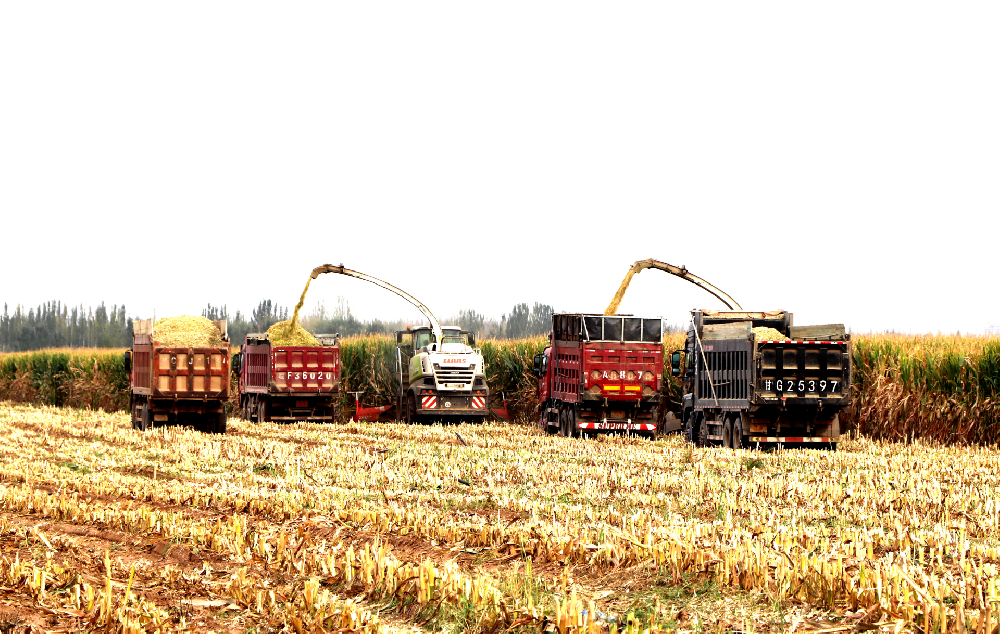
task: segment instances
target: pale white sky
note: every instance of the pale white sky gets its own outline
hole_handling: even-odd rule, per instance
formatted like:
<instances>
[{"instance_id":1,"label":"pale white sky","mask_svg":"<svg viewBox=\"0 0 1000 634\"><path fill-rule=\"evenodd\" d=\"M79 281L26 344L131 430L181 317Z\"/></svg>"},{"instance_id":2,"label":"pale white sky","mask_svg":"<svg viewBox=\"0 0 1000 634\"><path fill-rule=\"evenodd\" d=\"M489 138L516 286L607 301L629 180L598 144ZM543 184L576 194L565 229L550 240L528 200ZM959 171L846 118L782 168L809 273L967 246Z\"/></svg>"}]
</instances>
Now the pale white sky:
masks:
<instances>
[{"instance_id":1,"label":"pale white sky","mask_svg":"<svg viewBox=\"0 0 1000 634\"><path fill-rule=\"evenodd\" d=\"M0 4L0 204L4 269L0 276L0 302L32 306L52 298L75 304L124 303L133 316L197 313L209 302L249 311L264 297L292 306L314 265L338 262L405 288L442 317L468 307L497 318L520 301L548 303L561 310L597 312L605 307L632 261L651 257L684 266L730 293L748 309L791 309L798 324L843 322L853 330L980 331L1000 319L995 267L1000 185L1000 7L994 2L799 2L531 2L492 3L12 2ZM689 308L722 306L692 285L655 270L637 276L620 310L684 322ZM309 304L343 295L362 318L416 316L403 301L360 281L326 274L313 284Z\"/></svg>"}]
</instances>

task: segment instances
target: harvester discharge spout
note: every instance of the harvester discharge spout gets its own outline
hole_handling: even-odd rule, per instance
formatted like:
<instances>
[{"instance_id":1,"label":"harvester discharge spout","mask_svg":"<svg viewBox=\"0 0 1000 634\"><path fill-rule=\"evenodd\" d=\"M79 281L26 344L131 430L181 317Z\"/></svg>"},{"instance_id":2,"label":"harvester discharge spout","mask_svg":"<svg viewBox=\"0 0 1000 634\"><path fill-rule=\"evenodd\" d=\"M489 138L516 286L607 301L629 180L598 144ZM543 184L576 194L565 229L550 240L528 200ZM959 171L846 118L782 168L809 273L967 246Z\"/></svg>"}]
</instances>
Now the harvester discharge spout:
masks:
<instances>
[{"instance_id":1,"label":"harvester discharge spout","mask_svg":"<svg viewBox=\"0 0 1000 634\"><path fill-rule=\"evenodd\" d=\"M645 260L636 261L631 267L611 302L605 311L603 315L612 315L616 314L623 297L633 276L645 269L652 268L664 271L682 278L704 289L720 300L731 310L743 310L740 305L726 293L699 277L689 272L683 265L679 267L650 258Z\"/></svg>"},{"instance_id":2,"label":"harvester discharge spout","mask_svg":"<svg viewBox=\"0 0 1000 634\"><path fill-rule=\"evenodd\" d=\"M404 291L380 279L346 268L341 264L337 266L330 264L325 264L312 269L311 278L315 279L322 273L336 273L352 277L373 283L400 296L413 305L430 321L433 332L438 342L443 342L443 331L437 319L423 303Z\"/></svg>"}]
</instances>

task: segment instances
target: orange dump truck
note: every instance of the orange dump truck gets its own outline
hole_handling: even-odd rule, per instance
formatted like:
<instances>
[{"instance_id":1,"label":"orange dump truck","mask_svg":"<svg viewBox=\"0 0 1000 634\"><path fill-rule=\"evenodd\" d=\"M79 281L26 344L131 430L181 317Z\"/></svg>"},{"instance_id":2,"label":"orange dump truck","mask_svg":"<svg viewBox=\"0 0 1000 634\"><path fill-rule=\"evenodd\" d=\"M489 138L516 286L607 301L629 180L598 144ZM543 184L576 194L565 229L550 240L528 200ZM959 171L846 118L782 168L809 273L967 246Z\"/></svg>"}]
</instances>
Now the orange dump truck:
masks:
<instances>
[{"instance_id":1,"label":"orange dump truck","mask_svg":"<svg viewBox=\"0 0 1000 634\"><path fill-rule=\"evenodd\" d=\"M152 319L133 320L133 346L128 356L130 367L130 409L133 429L147 430L155 426L170 424L186 424L209 433L226 433L225 405L228 398L230 370L227 320L214 321L226 345L217 347L164 347L157 342Z\"/></svg>"}]
</instances>

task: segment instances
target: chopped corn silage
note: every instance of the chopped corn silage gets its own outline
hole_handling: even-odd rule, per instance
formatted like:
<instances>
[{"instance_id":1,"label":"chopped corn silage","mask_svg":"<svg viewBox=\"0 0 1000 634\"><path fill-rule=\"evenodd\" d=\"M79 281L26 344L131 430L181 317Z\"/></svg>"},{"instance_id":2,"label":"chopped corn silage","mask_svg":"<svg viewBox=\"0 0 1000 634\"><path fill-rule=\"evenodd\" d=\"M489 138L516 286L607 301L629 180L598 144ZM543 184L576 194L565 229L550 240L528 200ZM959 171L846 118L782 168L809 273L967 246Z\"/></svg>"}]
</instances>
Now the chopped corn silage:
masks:
<instances>
[{"instance_id":1,"label":"chopped corn silage","mask_svg":"<svg viewBox=\"0 0 1000 634\"><path fill-rule=\"evenodd\" d=\"M613 298L611 302L604 312L604 315L612 315L616 314L624 295L628 288L631 280L635 273L634 268L630 268Z\"/></svg>"},{"instance_id":2,"label":"chopped corn silage","mask_svg":"<svg viewBox=\"0 0 1000 634\"><path fill-rule=\"evenodd\" d=\"M757 341L784 341L788 339L786 335L775 329L770 327L765 327L756 327L752 329Z\"/></svg>"},{"instance_id":3,"label":"chopped corn silage","mask_svg":"<svg viewBox=\"0 0 1000 634\"><path fill-rule=\"evenodd\" d=\"M162 318L156 321L153 326L153 338L160 346L169 347L221 347L226 345L219 329L213 322L204 317L187 315Z\"/></svg>"},{"instance_id":4,"label":"chopped corn silage","mask_svg":"<svg viewBox=\"0 0 1000 634\"><path fill-rule=\"evenodd\" d=\"M293 314L291 322L296 325L298 324L299 315L300 311L304 304L305 299L311 283L312 277L307 279L307 282L301 294L298 302L294 308Z\"/></svg>"},{"instance_id":5,"label":"chopped corn silage","mask_svg":"<svg viewBox=\"0 0 1000 634\"><path fill-rule=\"evenodd\" d=\"M267 331L272 345L285 346L319 346L320 342L300 325L290 320L285 320L274 324Z\"/></svg>"}]
</instances>

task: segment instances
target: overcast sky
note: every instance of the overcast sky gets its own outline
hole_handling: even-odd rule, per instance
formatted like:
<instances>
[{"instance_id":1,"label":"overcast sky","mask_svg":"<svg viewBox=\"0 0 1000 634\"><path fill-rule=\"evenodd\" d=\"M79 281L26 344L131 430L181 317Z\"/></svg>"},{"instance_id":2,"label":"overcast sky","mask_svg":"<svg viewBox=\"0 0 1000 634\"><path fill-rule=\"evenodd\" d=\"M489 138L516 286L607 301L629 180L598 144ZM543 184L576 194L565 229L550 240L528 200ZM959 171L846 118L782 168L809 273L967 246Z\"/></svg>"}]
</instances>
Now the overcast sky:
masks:
<instances>
[{"instance_id":1,"label":"overcast sky","mask_svg":"<svg viewBox=\"0 0 1000 634\"><path fill-rule=\"evenodd\" d=\"M497 318L518 302L542 302L564 311L602 312L632 261L652 257L686 267L735 297L746 309L790 309L799 325L843 322L854 331L979 332L1000 321L996 270L1000 169L1000 5L994 2L795 2L506 2L498 3L7 2L0 5L0 204L4 268L0 276L0 302L32 306L54 298L71 304L124 303L132 316L198 314L209 302L248 312L265 297L292 307L313 267L330 261L403 287L442 317L468 307ZM620 311L684 322L693 307L720 308L718 300L678 278L648 270L635 278ZM417 317L404 301L362 281L326 274L313 284L307 305L344 297L361 318Z\"/></svg>"}]
</instances>

